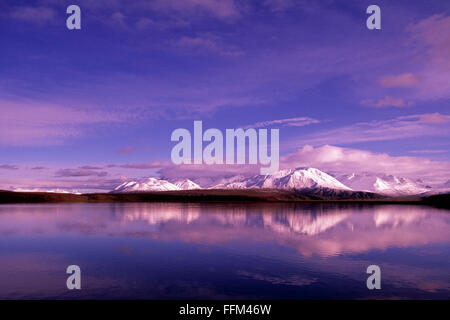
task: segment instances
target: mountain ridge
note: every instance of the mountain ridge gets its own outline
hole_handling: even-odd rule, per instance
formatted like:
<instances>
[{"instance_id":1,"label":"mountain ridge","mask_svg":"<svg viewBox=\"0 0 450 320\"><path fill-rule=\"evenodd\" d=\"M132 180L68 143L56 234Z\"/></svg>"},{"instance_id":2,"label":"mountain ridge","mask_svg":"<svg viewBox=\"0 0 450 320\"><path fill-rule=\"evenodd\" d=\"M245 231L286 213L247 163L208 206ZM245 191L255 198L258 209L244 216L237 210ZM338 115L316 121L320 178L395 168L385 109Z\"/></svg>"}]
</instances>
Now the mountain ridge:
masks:
<instances>
[{"instance_id":1,"label":"mountain ridge","mask_svg":"<svg viewBox=\"0 0 450 320\"><path fill-rule=\"evenodd\" d=\"M358 174L354 173L342 175L336 175L330 174L315 168L307 167L299 167L292 169L282 169L270 175L256 175L247 177L241 176L233 176L227 179L223 179L221 183L207 187L202 187L193 181L189 179L170 180L170 179L147 178L125 182L113 189L112 193L129 192L152 191L188 190L199 189L203 190L214 189L243 190L254 189L275 189L280 190L303 191L311 193L314 189L316 193L330 193L330 190L338 190L334 193L346 191L375 193L386 196L411 196L430 193L432 189L419 180L415 181L405 178L392 175L370 173L366 172ZM437 191L433 193L439 193L439 189Z\"/></svg>"},{"instance_id":2,"label":"mountain ridge","mask_svg":"<svg viewBox=\"0 0 450 320\"><path fill-rule=\"evenodd\" d=\"M450 194L444 194L422 197L417 196L399 197L395 198L364 192L325 190L314 190L299 192L285 190L263 189L235 190L225 189L198 189L196 190L187 190L117 193L96 193L78 194L35 192L28 192L0 191L0 204L29 203L114 203L141 202L180 202L184 203L193 202L217 202L221 203L262 202L307 203L334 203L366 205L396 204L427 205L444 208L450 208Z\"/></svg>"}]
</instances>

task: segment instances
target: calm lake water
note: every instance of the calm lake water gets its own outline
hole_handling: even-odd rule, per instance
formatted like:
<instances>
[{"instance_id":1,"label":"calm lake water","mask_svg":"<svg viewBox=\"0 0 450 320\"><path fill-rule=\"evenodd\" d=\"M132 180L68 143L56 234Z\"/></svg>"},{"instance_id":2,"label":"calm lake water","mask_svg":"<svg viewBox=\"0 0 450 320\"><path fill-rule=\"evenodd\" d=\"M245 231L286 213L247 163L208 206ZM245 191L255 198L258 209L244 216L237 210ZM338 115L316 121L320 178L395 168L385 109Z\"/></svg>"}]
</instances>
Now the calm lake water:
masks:
<instances>
[{"instance_id":1,"label":"calm lake water","mask_svg":"<svg viewBox=\"0 0 450 320\"><path fill-rule=\"evenodd\" d=\"M106 299L310 299L354 299L405 298L450 299L450 211L421 206L392 205L270 204L218 204L129 203L125 204L76 204L0 205L0 299ZM82 276L82 289L69 291L66 286L66 268L70 265L80 265ZM366 268L373 264L381 267L381 290L368 290L366 286Z\"/></svg>"}]
</instances>

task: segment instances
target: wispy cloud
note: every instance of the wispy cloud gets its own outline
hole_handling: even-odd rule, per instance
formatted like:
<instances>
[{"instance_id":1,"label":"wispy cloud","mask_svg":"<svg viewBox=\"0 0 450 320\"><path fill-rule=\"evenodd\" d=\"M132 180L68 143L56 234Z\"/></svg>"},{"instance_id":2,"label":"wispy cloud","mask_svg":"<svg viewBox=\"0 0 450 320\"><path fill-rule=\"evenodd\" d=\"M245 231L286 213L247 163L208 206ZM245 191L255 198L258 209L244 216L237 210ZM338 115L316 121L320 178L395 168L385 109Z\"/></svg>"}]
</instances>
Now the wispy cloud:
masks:
<instances>
[{"instance_id":1,"label":"wispy cloud","mask_svg":"<svg viewBox=\"0 0 450 320\"><path fill-rule=\"evenodd\" d=\"M55 174L56 177L86 177L91 176L104 177L108 175L109 174L105 171L97 171L88 169L84 169L81 168L77 169L64 169L58 170Z\"/></svg>"},{"instance_id":2,"label":"wispy cloud","mask_svg":"<svg viewBox=\"0 0 450 320\"><path fill-rule=\"evenodd\" d=\"M402 73L404 74L393 75L389 75L383 76L380 80L381 85L388 88L395 87L412 87L417 85L420 81L419 77L411 73Z\"/></svg>"},{"instance_id":3,"label":"wispy cloud","mask_svg":"<svg viewBox=\"0 0 450 320\"><path fill-rule=\"evenodd\" d=\"M116 150L115 153L117 154L121 154L121 155L125 154L129 154L133 153L134 150L133 147L124 147L124 148Z\"/></svg>"},{"instance_id":4,"label":"wispy cloud","mask_svg":"<svg viewBox=\"0 0 450 320\"><path fill-rule=\"evenodd\" d=\"M154 8L162 10L170 10L185 14L193 14L198 13L198 11L206 13L214 16L220 18L230 18L239 16L239 10L234 1L235 0L156 0L152 5Z\"/></svg>"},{"instance_id":5,"label":"wispy cloud","mask_svg":"<svg viewBox=\"0 0 450 320\"><path fill-rule=\"evenodd\" d=\"M50 178L50 177L38 179L31 178L0 179L0 190L24 190L35 191L58 190L64 190L72 192L93 192L110 191L116 186L123 182L123 180L119 178L114 178L108 179L105 177L90 176L92 177L84 177L84 179L80 179L80 177L66 177Z\"/></svg>"},{"instance_id":6,"label":"wispy cloud","mask_svg":"<svg viewBox=\"0 0 450 320\"><path fill-rule=\"evenodd\" d=\"M284 12L290 10L300 9L304 12L314 12L318 10L322 10L333 2L333 0L323 0L319 1L311 0L264 0L263 2L264 6L268 7L272 11L277 13Z\"/></svg>"},{"instance_id":7,"label":"wispy cloud","mask_svg":"<svg viewBox=\"0 0 450 320\"><path fill-rule=\"evenodd\" d=\"M450 58L450 33L443 30L450 30L450 16L443 14L436 14L410 24L405 28L404 38L399 44L403 51L408 53L396 59L395 63L378 68L374 73L382 72L377 78L377 84L369 81L371 88L366 87L361 93L370 97L361 100L362 105L377 107L405 107L417 104L424 101L431 101L450 98ZM385 73L392 68L397 72ZM396 54L394 49L390 56Z\"/></svg>"},{"instance_id":8,"label":"wispy cloud","mask_svg":"<svg viewBox=\"0 0 450 320\"><path fill-rule=\"evenodd\" d=\"M432 114L423 114L398 117L393 119L367 122L362 122L351 125L329 130L322 131L304 136L300 141L304 143L315 145L334 144L347 144L374 141L382 141L402 139L417 137L434 135L439 136L445 136L449 134L450 129L448 125L450 121L450 115L444 115L437 112Z\"/></svg>"},{"instance_id":9,"label":"wispy cloud","mask_svg":"<svg viewBox=\"0 0 450 320\"><path fill-rule=\"evenodd\" d=\"M294 118L290 118L258 122L254 124L245 126L244 128L258 128L272 126L279 126L296 127L300 127L312 124L316 124L322 122L319 120L308 117L296 117Z\"/></svg>"},{"instance_id":10,"label":"wispy cloud","mask_svg":"<svg viewBox=\"0 0 450 320\"><path fill-rule=\"evenodd\" d=\"M0 167L0 169L9 170L18 170L19 168L19 167L15 165L5 164L1 164Z\"/></svg>"},{"instance_id":11,"label":"wispy cloud","mask_svg":"<svg viewBox=\"0 0 450 320\"><path fill-rule=\"evenodd\" d=\"M385 96L384 98L376 99L365 99L361 101L361 104L365 106L380 108L387 107L405 107L412 106L415 104L411 101L405 101L405 100L401 98L397 98L390 96Z\"/></svg>"},{"instance_id":12,"label":"wispy cloud","mask_svg":"<svg viewBox=\"0 0 450 320\"><path fill-rule=\"evenodd\" d=\"M116 123L125 121L128 117L114 112L108 112L96 110L77 109L49 103L32 101L10 101L0 100L0 145L17 146L31 146L58 145L63 143L68 139L81 136L85 134L88 126L96 125L104 123Z\"/></svg>"},{"instance_id":13,"label":"wispy cloud","mask_svg":"<svg viewBox=\"0 0 450 320\"><path fill-rule=\"evenodd\" d=\"M41 25L55 22L57 15L57 13L55 9L48 7L41 6L37 7L25 6L16 6L9 12L9 16L14 19L20 20Z\"/></svg>"},{"instance_id":14,"label":"wispy cloud","mask_svg":"<svg viewBox=\"0 0 450 320\"><path fill-rule=\"evenodd\" d=\"M450 122L450 115L445 115L438 113L431 113L429 114L423 114L419 116L419 121L425 123L437 123L435 124L441 123L445 123ZM414 118L418 116L416 116L412 116L413 119ZM411 118L411 117L403 117L406 118Z\"/></svg>"},{"instance_id":15,"label":"wispy cloud","mask_svg":"<svg viewBox=\"0 0 450 320\"><path fill-rule=\"evenodd\" d=\"M31 170L44 170L47 168L43 166L34 166L36 167L32 167Z\"/></svg>"},{"instance_id":16,"label":"wispy cloud","mask_svg":"<svg viewBox=\"0 0 450 320\"><path fill-rule=\"evenodd\" d=\"M448 55L450 51L450 36L446 30L449 30L450 24L450 17L443 14L436 14L409 26L409 30L413 38L418 41L423 41L427 46L427 52L430 59L434 62L440 62L447 67L450 66L450 62L448 58Z\"/></svg>"},{"instance_id":17,"label":"wispy cloud","mask_svg":"<svg viewBox=\"0 0 450 320\"><path fill-rule=\"evenodd\" d=\"M79 168L79 169L88 170L100 170L104 167L98 166L85 165L80 167Z\"/></svg>"},{"instance_id":18,"label":"wispy cloud","mask_svg":"<svg viewBox=\"0 0 450 320\"><path fill-rule=\"evenodd\" d=\"M186 51L183 52L191 52L199 54L199 53L212 52L225 56L232 56L236 57L245 54L242 50L223 44L220 38L211 34L203 34L205 35L189 36L184 36L174 42L175 45L181 47Z\"/></svg>"},{"instance_id":19,"label":"wispy cloud","mask_svg":"<svg viewBox=\"0 0 450 320\"><path fill-rule=\"evenodd\" d=\"M430 100L450 98L450 39L450 33L443 30L450 30L450 16L439 14L427 18L420 21L416 24L410 26L409 29L413 41L412 45L421 46L425 52L420 62L416 61L415 64L420 66L419 70L417 74L421 81L419 85L412 91L412 95L418 99L423 100Z\"/></svg>"},{"instance_id":20,"label":"wispy cloud","mask_svg":"<svg viewBox=\"0 0 450 320\"><path fill-rule=\"evenodd\" d=\"M165 167L169 167L173 165L171 162L167 161L150 161L152 162L138 163L117 164L111 164L107 165L107 167L112 168L135 169L152 169Z\"/></svg>"},{"instance_id":21,"label":"wispy cloud","mask_svg":"<svg viewBox=\"0 0 450 320\"><path fill-rule=\"evenodd\" d=\"M409 151L409 153L420 154L435 154L444 153L448 152L448 150L442 149L425 149L421 150L413 150Z\"/></svg>"}]
</instances>

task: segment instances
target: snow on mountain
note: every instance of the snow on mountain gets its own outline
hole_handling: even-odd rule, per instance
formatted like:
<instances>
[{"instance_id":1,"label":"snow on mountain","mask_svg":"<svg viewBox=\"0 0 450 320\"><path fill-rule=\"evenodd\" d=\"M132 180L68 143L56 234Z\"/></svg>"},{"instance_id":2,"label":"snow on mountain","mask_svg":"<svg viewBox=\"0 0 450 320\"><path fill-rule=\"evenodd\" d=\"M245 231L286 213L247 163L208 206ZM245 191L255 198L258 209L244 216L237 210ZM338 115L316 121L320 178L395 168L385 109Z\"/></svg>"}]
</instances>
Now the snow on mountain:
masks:
<instances>
[{"instance_id":1,"label":"snow on mountain","mask_svg":"<svg viewBox=\"0 0 450 320\"><path fill-rule=\"evenodd\" d=\"M115 188L114 188L113 192L120 193L131 192L154 191L166 191L181 190L185 190L202 189L199 185L188 179L179 180L171 182L163 179L153 178L146 178L136 181L128 181L123 183Z\"/></svg>"},{"instance_id":2,"label":"snow on mountain","mask_svg":"<svg viewBox=\"0 0 450 320\"><path fill-rule=\"evenodd\" d=\"M61 189L58 188L54 189L32 188L29 189L25 188L16 188L11 191L18 192L30 192L43 193L41 192L50 193L55 193L74 194L82 194L78 191Z\"/></svg>"},{"instance_id":3,"label":"snow on mountain","mask_svg":"<svg viewBox=\"0 0 450 320\"><path fill-rule=\"evenodd\" d=\"M178 180L173 182L171 182L182 190L186 190L201 189L201 187L197 184L189 179L186 179L182 180Z\"/></svg>"},{"instance_id":4,"label":"snow on mountain","mask_svg":"<svg viewBox=\"0 0 450 320\"><path fill-rule=\"evenodd\" d=\"M430 191L430 187L425 185L420 181L415 181L405 178L382 174L364 173L359 174L351 173L353 174L343 175L338 177L339 181L350 187L354 190L361 191L375 192L380 194L396 196L403 195L414 195L423 193Z\"/></svg>"},{"instance_id":5,"label":"snow on mountain","mask_svg":"<svg viewBox=\"0 0 450 320\"><path fill-rule=\"evenodd\" d=\"M156 178L147 178L136 181L125 182L115 188L114 188L113 192L118 193L134 192L149 191L163 191L182 190L177 185L173 184L168 181Z\"/></svg>"},{"instance_id":6,"label":"snow on mountain","mask_svg":"<svg viewBox=\"0 0 450 320\"><path fill-rule=\"evenodd\" d=\"M439 193L437 189L432 189L419 180L412 180L392 175L368 173L353 173L334 177L316 168L298 168L281 170L271 175L258 175L250 177L234 176L228 179L223 180L220 184L211 187L211 189L270 189L293 190L309 190L314 189L319 190L330 189L344 191L361 191L372 192L388 196L427 195L433 193ZM188 179L169 181L163 179L153 178L147 178L139 180L125 182L115 188L112 192L118 193L123 192L157 191L186 190L202 189L202 187ZM444 190L448 190L447 186L448 182L439 191Z\"/></svg>"},{"instance_id":7,"label":"snow on mountain","mask_svg":"<svg viewBox=\"0 0 450 320\"><path fill-rule=\"evenodd\" d=\"M333 177L324 172L314 168L298 168L296 169L289 169L281 170L271 175L257 175L249 178L245 178L239 181L219 184L213 187L215 189L236 189L259 188L269 188L289 190L298 190L305 189L324 188L342 190L351 190L350 188L343 184Z\"/></svg>"}]
</instances>

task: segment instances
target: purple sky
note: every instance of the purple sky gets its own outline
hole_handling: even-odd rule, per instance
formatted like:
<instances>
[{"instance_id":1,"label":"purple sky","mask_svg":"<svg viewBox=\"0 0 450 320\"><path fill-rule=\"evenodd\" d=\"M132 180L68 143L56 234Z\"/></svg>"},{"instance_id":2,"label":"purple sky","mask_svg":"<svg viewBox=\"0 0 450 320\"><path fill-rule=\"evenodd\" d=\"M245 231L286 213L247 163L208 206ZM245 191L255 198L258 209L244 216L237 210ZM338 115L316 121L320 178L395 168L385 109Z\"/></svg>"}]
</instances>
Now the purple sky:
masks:
<instances>
[{"instance_id":1,"label":"purple sky","mask_svg":"<svg viewBox=\"0 0 450 320\"><path fill-rule=\"evenodd\" d=\"M57 188L83 190L107 190L124 179L158 175L183 176L188 169L191 179L199 174L192 168L174 168L170 165L171 133L176 128L193 129L193 120L202 120L204 128L232 128L252 126L280 129L280 150L283 166L308 164L324 169L335 169L334 164L343 162L340 169L349 171L358 166L354 161L366 165L365 169L419 177L430 171L434 171L433 181L450 180L450 114L450 1L442 0L415 1L313 0L290 1L286 0L247 1L229 0L107 0L41 0L29 1L3 0L0 7L0 189L31 188ZM82 30L70 31L65 27L66 7L70 4L80 5L82 12ZM381 6L382 30L367 30L365 10L371 3ZM204 175L221 172L224 168L200 168ZM236 173L253 169L236 167L229 170ZM324 164L323 158L333 159Z\"/></svg>"}]
</instances>

